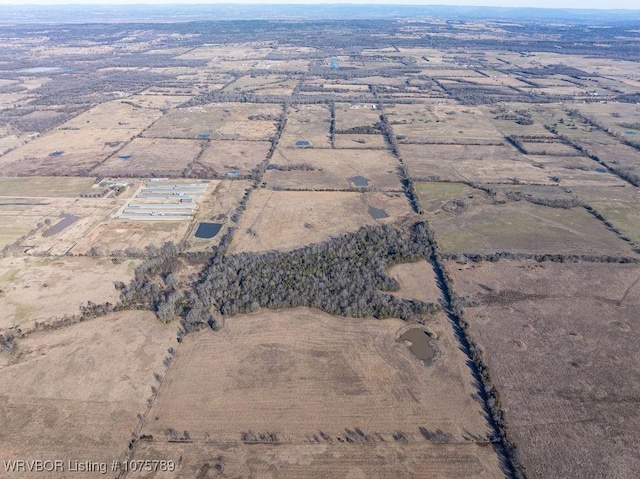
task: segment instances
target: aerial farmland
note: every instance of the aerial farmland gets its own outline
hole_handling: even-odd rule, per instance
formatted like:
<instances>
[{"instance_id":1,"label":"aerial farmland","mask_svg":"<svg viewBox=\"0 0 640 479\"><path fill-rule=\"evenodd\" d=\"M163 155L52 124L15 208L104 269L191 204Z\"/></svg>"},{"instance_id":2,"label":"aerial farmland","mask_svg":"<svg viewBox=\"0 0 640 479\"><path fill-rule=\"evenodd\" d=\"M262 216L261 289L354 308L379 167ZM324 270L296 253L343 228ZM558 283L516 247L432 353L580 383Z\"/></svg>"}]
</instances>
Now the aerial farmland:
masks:
<instances>
[{"instance_id":1,"label":"aerial farmland","mask_svg":"<svg viewBox=\"0 0 640 479\"><path fill-rule=\"evenodd\" d=\"M269 11L237 6L241 21L223 7L131 7L102 21L100 10L54 8L45 29L41 12L0 8L0 375L0 476L10 478L391 478L626 479L640 476L638 404L640 307L640 61L637 16L562 14L562 25L535 19L519 9L495 20L491 9L476 18L464 10L350 6ZM20 463L38 459L56 466L39 470Z\"/></svg>"}]
</instances>

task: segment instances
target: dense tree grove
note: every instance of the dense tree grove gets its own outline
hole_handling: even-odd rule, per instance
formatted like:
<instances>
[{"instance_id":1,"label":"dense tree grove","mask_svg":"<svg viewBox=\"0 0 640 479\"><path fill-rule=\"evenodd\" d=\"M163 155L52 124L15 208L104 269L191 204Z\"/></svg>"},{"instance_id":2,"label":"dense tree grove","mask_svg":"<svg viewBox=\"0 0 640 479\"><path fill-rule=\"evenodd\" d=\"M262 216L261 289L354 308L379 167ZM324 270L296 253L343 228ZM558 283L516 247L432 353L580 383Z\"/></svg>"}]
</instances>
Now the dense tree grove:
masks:
<instances>
[{"instance_id":1,"label":"dense tree grove","mask_svg":"<svg viewBox=\"0 0 640 479\"><path fill-rule=\"evenodd\" d=\"M419 260L430 256L432 235L426 224L416 222L408 236L402 230L388 225L362 228L356 232L289 252L245 253L225 256L223 247L217 249L195 283L191 286L176 284L174 270L178 264L178 248L170 244L165 245L157 256L137 268L135 277L131 284L121 292L121 299L130 307L151 308L162 322L170 321L177 315L182 316L185 333L204 324L215 328L217 324L214 314L233 315L254 311L261 307L271 308L314 307L332 314L356 317L371 316L378 318L396 317L407 320L440 310L439 304L400 299L383 291L396 291L400 285L385 272L392 265Z\"/></svg>"},{"instance_id":2,"label":"dense tree grove","mask_svg":"<svg viewBox=\"0 0 640 479\"><path fill-rule=\"evenodd\" d=\"M386 268L397 263L415 261L430 254L429 236L425 226L417 223L410 239L405 238L400 230L391 226L365 227L354 233L345 235L320 244L311 245L288 253L270 252L262 254L246 253L227 256L215 255L197 287L198 302L206 308L212 308L226 315L250 312L260 307L281 308L304 306L317 308L333 314L357 317L372 316L377 318L396 317L407 319L437 311L438 306L434 304L402 300L382 292L398 290L399 284L387 275Z\"/></svg>"}]
</instances>

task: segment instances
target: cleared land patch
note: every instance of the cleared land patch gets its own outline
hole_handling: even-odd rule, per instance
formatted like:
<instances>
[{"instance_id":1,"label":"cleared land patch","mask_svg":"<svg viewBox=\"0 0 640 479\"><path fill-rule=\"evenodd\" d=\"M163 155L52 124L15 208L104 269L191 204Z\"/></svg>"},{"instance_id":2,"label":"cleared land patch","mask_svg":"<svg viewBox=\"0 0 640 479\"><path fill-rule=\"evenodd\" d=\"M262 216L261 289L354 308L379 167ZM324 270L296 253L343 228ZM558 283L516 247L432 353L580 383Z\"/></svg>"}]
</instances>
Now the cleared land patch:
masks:
<instances>
[{"instance_id":1,"label":"cleared land patch","mask_svg":"<svg viewBox=\"0 0 640 479\"><path fill-rule=\"evenodd\" d=\"M237 173L243 175L250 174L253 169L261 162L265 160L272 143L265 141L242 141L238 140L230 141L223 140L219 141L213 140L208 142L203 152L192 169L192 173L197 173L201 171L205 175L210 172L216 175L225 175Z\"/></svg>"},{"instance_id":2,"label":"cleared land patch","mask_svg":"<svg viewBox=\"0 0 640 479\"><path fill-rule=\"evenodd\" d=\"M238 228L231 245L231 252L282 250L289 250L312 243L326 240L333 236L357 230L360 226L394 222L412 213L403 193L312 192L306 191L272 191L265 189L258 189L252 195L238 224ZM390 217L376 220L369 211L370 206L384 210Z\"/></svg>"},{"instance_id":3,"label":"cleared land patch","mask_svg":"<svg viewBox=\"0 0 640 479\"><path fill-rule=\"evenodd\" d=\"M135 138L133 141L111 158L92 171L96 174L125 177L140 176L178 176L195 160L204 146L202 142L197 141L154 138Z\"/></svg>"},{"instance_id":4,"label":"cleared land patch","mask_svg":"<svg viewBox=\"0 0 640 479\"><path fill-rule=\"evenodd\" d=\"M453 253L488 253L501 251L539 253L573 253L599 255L634 255L631 247L619 238L585 210L579 207L570 209L554 208L532 204L528 202L521 201L504 204L480 204L464 209L452 218L436 217L431 221L439 244L444 252Z\"/></svg>"},{"instance_id":5,"label":"cleared land patch","mask_svg":"<svg viewBox=\"0 0 640 479\"><path fill-rule=\"evenodd\" d=\"M4 175L12 176L85 175L125 143L131 139L134 134L131 130L121 129L106 129L86 128L82 130L54 130L0 157L0 167Z\"/></svg>"},{"instance_id":6,"label":"cleared land patch","mask_svg":"<svg viewBox=\"0 0 640 479\"><path fill-rule=\"evenodd\" d=\"M304 141L309 142L310 146L321 148L328 148L332 145L329 140L330 114L329 109L322 105L296 105L291 107L287 115L287 124L280 140L281 145L287 147L294 147L299 142Z\"/></svg>"},{"instance_id":7,"label":"cleared land patch","mask_svg":"<svg viewBox=\"0 0 640 479\"><path fill-rule=\"evenodd\" d=\"M83 130L87 128L110 129L123 129L141 131L163 114L157 109L151 109L135 105L135 103L125 100L102 103L101 104L67 122L60 127L60 129L78 129Z\"/></svg>"},{"instance_id":8,"label":"cleared land patch","mask_svg":"<svg viewBox=\"0 0 640 479\"><path fill-rule=\"evenodd\" d=\"M17 360L0 368L0 379L4 385L0 398L0 415L3 419L3 426L0 430L0 453L6 460L30 457L67 461L111 462L116 459L123 460L129 439L138 423L137 414L145 411L146 401L151 395L150 387L158 385L152 373L164 371L163 361L167 348L176 346L174 326L161 325L150 312L121 312L74 325L58 330L34 333L26 339L19 340ZM3 470L3 477L14 479L33 478L61 478L60 472L8 473ZM100 473L79 473L86 478L105 477ZM64 477L71 477L79 474L66 472Z\"/></svg>"},{"instance_id":9,"label":"cleared land patch","mask_svg":"<svg viewBox=\"0 0 640 479\"><path fill-rule=\"evenodd\" d=\"M483 348L495 382L504 402L509 428L518 446L529 478L561 477L566 478L603 477L621 479L633 476L640 466L637 450L640 445L640 424L637 413L639 374L637 344L640 339L637 310L640 305L640 268L635 265L587 264L547 264L503 261L493 264L448 264L457 294L473 298L475 306L467 309L467 319L471 322L470 333Z\"/></svg>"},{"instance_id":10,"label":"cleared land patch","mask_svg":"<svg viewBox=\"0 0 640 479\"><path fill-rule=\"evenodd\" d=\"M440 291L436 280L436 276L430 263L425 260L412 263L405 263L393 266L389 270L389 276L396 280L400 284L400 289L396 292L390 292L395 296L405 299L412 299L426 302L431 301L440 296Z\"/></svg>"},{"instance_id":11,"label":"cleared land patch","mask_svg":"<svg viewBox=\"0 0 640 479\"><path fill-rule=\"evenodd\" d=\"M327 149L309 150L278 148L274 154L264 178L269 187L284 189L308 189L312 190L331 189L356 189L363 187L376 189L401 191L402 187L399 180L398 171L399 162L387 150L351 150ZM361 182L353 182L353 177L361 177L365 179ZM290 171L283 171L290 167Z\"/></svg>"},{"instance_id":12,"label":"cleared land patch","mask_svg":"<svg viewBox=\"0 0 640 479\"><path fill-rule=\"evenodd\" d=\"M147 137L195 139L202 134L209 135L209 139L242 140L259 140L268 141L275 134L277 123L282 112L282 108L277 105L253 104L244 103L240 104L222 103L180 108L172 110L161 118L143 134Z\"/></svg>"},{"instance_id":13,"label":"cleared land patch","mask_svg":"<svg viewBox=\"0 0 640 479\"><path fill-rule=\"evenodd\" d=\"M409 169L411 176L417 179L425 179L451 181L471 181L491 183L519 182L545 184L553 183L547 172L540 168L536 168L526 157L510 146L444 145L423 145L401 144L400 151L403 159Z\"/></svg>"},{"instance_id":14,"label":"cleared land patch","mask_svg":"<svg viewBox=\"0 0 640 479\"><path fill-rule=\"evenodd\" d=\"M80 305L90 301L96 303L117 302L120 294L114 287L114 281L126 282L132 278L137 261L129 260L116 265L109 259L73 257L49 258L0 258L0 308L3 312L0 322L0 330L19 324L78 314Z\"/></svg>"},{"instance_id":15,"label":"cleared land patch","mask_svg":"<svg viewBox=\"0 0 640 479\"><path fill-rule=\"evenodd\" d=\"M299 308L293 310L263 311L250 315L225 319L225 326L218 332L204 331L185 337L142 432L153 436L151 443L137 452L136 457L151 449L172 453L178 451L166 440L171 440L171 430L188 433L191 439L220 454L223 462L240 466L245 472L264 470L265 463L248 461L249 445L262 434L272 434L267 442L283 443L267 469L273 472L283 470L289 478L304 462L307 471L313 471L317 460L321 470L328 467L324 454L329 452L340 471L374 471L369 463L354 462L344 445L354 446L356 457L369 457L383 441L385 447L402 442L423 444L427 450L437 440L453 447L477 477L502 477L492 447L479 447L473 443L485 441L489 431L480 405L472 399L475 389L463 355L445 318L440 316L428 325L441 356L426 368L398 338L412 326L398 320L357 320L327 315L316 310ZM401 469L403 476L431 467L415 458L408 470ZM197 474L199 465L187 462L182 465L181 475ZM459 464L439 464L440 468L459 471ZM340 460L334 455L340 450L346 453ZM351 433L361 440L347 439ZM306 444L318 449L299 448Z\"/></svg>"},{"instance_id":16,"label":"cleared land patch","mask_svg":"<svg viewBox=\"0 0 640 479\"><path fill-rule=\"evenodd\" d=\"M493 144L505 140L502 135L485 117L481 110L473 107L467 107L456 105L403 105L385 109L385 113L396 134L405 136L408 142Z\"/></svg>"},{"instance_id":17,"label":"cleared land patch","mask_svg":"<svg viewBox=\"0 0 640 479\"><path fill-rule=\"evenodd\" d=\"M24 198L31 197L76 197L85 192L94 182L94 178L50 177L5 178L0 177L0 202L4 202L1 197L20 197Z\"/></svg>"}]
</instances>

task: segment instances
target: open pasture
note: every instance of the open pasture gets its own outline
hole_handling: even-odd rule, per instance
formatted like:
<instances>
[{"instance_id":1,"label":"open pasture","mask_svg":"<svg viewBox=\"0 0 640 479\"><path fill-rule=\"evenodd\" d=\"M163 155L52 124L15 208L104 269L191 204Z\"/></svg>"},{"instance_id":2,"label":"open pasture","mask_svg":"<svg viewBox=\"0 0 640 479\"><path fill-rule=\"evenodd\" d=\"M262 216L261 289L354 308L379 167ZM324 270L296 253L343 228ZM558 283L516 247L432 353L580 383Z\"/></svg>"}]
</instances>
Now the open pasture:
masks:
<instances>
[{"instance_id":1,"label":"open pasture","mask_svg":"<svg viewBox=\"0 0 640 479\"><path fill-rule=\"evenodd\" d=\"M397 106L385 110L395 135L404 135L407 142L441 143L454 143L493 144L503 142L505 137L485 119L485 115L479 108L454 105L404 105L400 110Z\"/></svg>"},{"instance_id":2,"label":"open pasture","mask_svg":"<svg viewBox=\"0 0 640 479\"><path fill-rule=\"evenodd\" d=\"M192 224L188 221L150 221L112 219L108 219L98 224L80 239L70 252L74 254L85 255L90 254L94 247L101 254L107 254L116 251L123 251L130 247L142 251L148 245L160 246L166 242L170 241L177 243L187 238Z\"/></svg>"},{"instance_id":3,"label":"open pasture","mask_svg":"<svg viewBox=\"0 0 640 479\"><path fill-rule=\"evenodd\" d=\"M320 242L344 233L355 231L362 226L397 221L413 213L403 193L381 193L285 191L273 191L266 189L258 189L250 197L246 210L241 217L231 245L231 252L281 250L291 250L311 243ZM375 220L372 214L372 208L383 210L388 217Z\"/></svg>"},{"instance_id":4,"label":"open pasture","mask_svg":"<svg viewBox=\"0 0 640 479\"><path fill-rule=\"evenodd\" d=\"M392 266L388 271L389 276L396 280L400 286L400 290L390 293L400 298L411 300L417 300L427 302L434 302L440 298L441 294L432 265L425 260L412 263L405 263Z\"/></svg>"},{"instance_id":5,"label":"open pasture","mask_svg":"<svg viewBox=\"0 0 640 479\"><path fill-rule=\"evenodd\" d=\"M636 353L640 328L637 311L640 306L640 268L636 265L600 264L560 264L499 261L501 262L462 265L451 262L446 266L453 276L455 292L473 300L474 307L468 308L466 314L472 337L483 349L506 410L506 419L529 477L533 479L552 477L574 478L599 477L622 479L633 476L640 466L637 450L640 445L640 427L635 399L638 395L640 362Z\"/></svg>"},{"instance_id":6,"label":"open pasture","mask_svg":"<svg viewBox=\"0 0 640 479\"><path fill-rule=\"evenodd\" d=\"M637 188L627 185L622 185L621 187L615 188L572 187L572 195L596 209L601 214L625 235L638 244L640 244L640 193Z\"/></svg>"},{"instance_id":7,"label":"open pasture","mask_svg":"<svg viewBox=\"0 0 640 479\"><path fill-rule=\"evenodd\" d=\"M373 128L380 120L380 112L375 104L357 104L335 103L335 127L337 132L363 127L368 127Z\"/></svg>"},{"instance_id":8,"label":"open pasture","mask_svg":"<svg viewBox=\"0 0 640 479\"><path fill-rule=\"evenodd\" d=\"M142 94L132 95L126 99L138 107L149 109L158 109L163 110L177 107L191 98L190 96L177 96L163 95Z\"/></svg>"},{"instance_id":9,"label":"open pasture","mask_svg":"<svg viewBox=\"0 0 640 479\"><path fill-rule=\"evenodd\" d=\"M10 178L6 177L0 177L0 197L29 198L64 197L74 198L87 191L94 183L94 178L82 177L14 177ZM4 202L7 200L0 200Z\"/></svg>"},{"instance_id":10,"label":"open pasture","mask_svg":"<svg viewBox=\"0 0 640 479\"><path fill-rule=\"evenodd\" d=\"M115 152L133 137L135 133L130 130L120 129L108 129L86 128L82 130L54 130L0 157L0 169L3 175L12 176L85 175L104 160Z\"/></svg>"},{"instance_id":11,"label":"open pasture","mask_svg":"<svg viewBox=\"0 0 640 479\"><path fill-rule=\"evenodd\" d=\"M526 157L510 146L432 145L424 145L402 144L399 149L412 177L419 179L425 178L448 181L470 181L491 183L518 182L543 184L553 182L543 169L535 167Z\"/></svg>"},{"instance_id":12,"label":"open pasture","mask_svg":"<svg viewBox=\"0 0 640 479\"><path fill-rule=\"evenodd\" d=\"M286 75L274 74L272 75L246 75L242 76L233 82L225 86L224 90L230 92L251 92L259 94L274 94L276 91L283 95L290 95L298 82L296 78L291 78Z\"/></svg>"},{"instance_id":13,"label":"open pasture","mask_svg":"<svg viewBox=\"0 0 640 479\"><path fill-rule=\"evenodd\" d=\"M287 116L287 123L279 143L285 147L295 147L298 142L308 142L310 146L318 148L328 148L331 146L329 138L329 129L331 121L329 109L323 105L294 105L289 110Z\"/></svg>"},{"instance_id":14,"label":"open pasture","mask_svg":"<svg viewBox=\"0 0 640 479\"><path fill-rule=\"evenodd\" d=\"M197 158L206 143L194 140L167 139L157 138L136 138L115 155L91 172L99 175L124 177L147 176L179 176Z\"/></svg>"},{"instance_id":15,"label":"open pasture","mask_svg":"<svg viewBox=\"0 0 640 479\"><path fill-rule=\"evenodd\" d=\"M380 134L337 134L333 136L336 149L388 149L389 146L384 136Z\"/></svg>"},{"instance_id":16,"label":"open pasture","mask_svg":"<svg viewBox=\"0 0 640 479\"><path fill-rule=\"evenodd\" d=\"M455 211L462 205L481 202L484 203L488 201L487 195L482 191L471 187L463 183L447 182L414 182L414 186L418 194L419 202L427 216L441 214L448 214L452 211Z\"/></svg>"},{"instance_id":17,"label":"open pasture","mask_svg":"<svg viewBox=\"0 0 640 479\"><path fill-rule=\"evenodd\" d=\"M3 476L10 479L39 478L56 479L79 476L89 479L105 477L101 472L68 472L67 461L111 462L116 459L124 460L127 445L138 422L137 415L145 412L147 399L151 397L151 386L158 386L153 374L165 371L162 362L168 348L176 346L175 325L162 325L148 312L118 312L117 313L56 330L35 333L24 339L18 340L18 355L14 360L0 369L0 379L4 385L0 400L0 415L4 424L0 431L0 452L5 460L31 458L63 460L66 471L62 477L59 472L6 472L3 468Z\"/></svg>"},{"instance_id":18,"label":"open pasture","mask_svg":"<svg viewBox=\"0 0 640 479\"><path fill-rule=\"evenodd\" d=\"M133 101L122 100L103 103L87 111L68 121L59 127L61 129L77 129L81 130L90 129L102 129L115 130L119 129L130 130L140 132L160 117L163 114L157 109L146 108L141 106L137 106Z\"/></svg>"},{"instance_id":19,"label":"open pasture","mask_svg":"<svg viewBox=\"0 0 640 479\"><path fill-rule=\"evenodd\" d=\"M223 45L205 45L194 48L174 58L183 60L215 60L220 61L222 60L255 59L263 58L271 52L271 49L265 46L246 44L238 44L231 43Z\"/></svg>"},{"instance_id":20,"label":"open pasture","mask_svg":"<svg viewBox=\"0 0 640 479\"><path fill-rule=\"evenodd\" d=\"M464 208L452 218L442 216L434 217L431 223L436 233L436 238L443 251L449 253L489 253L502 251L532 253L567 253L601 255L622 255L629 256L634 254L630 246L618 237L584 209L579 207L569 209L555 208L534 204L524 201L501 204L479 204Z\"/></svg>"},{"instance_id":21,"label":"open pasture","mask_svg":"<svg viewBox=\"0 0 640 479\"><path fill-rule=\"evenodd\" d=\"M266 159L266 158L272 143L265 141L218 140L210 140L206 145L202 153L193 167L192 172L197 172L201 170L205 174L208 172L213 172L217 175L225 175L236 172L242 175L250 174L253 169Z\"/></svg>"},{"instance_id":22,"label":"open pasture","mask_svg":"<svg viewBox=\"0 0 640 479\"><path fill-rule=\"evenodd\" d=\"M489 431L481 406L471 398L475 392L472 377L446 318L438 316L427 324L440 355L426 368L399 338L412 325L393 319L383 321L335 317L313 309L298 308L293 310L261 311L250 315L228 318L219 332L204 331L188 336L181 345L154 404L143 432L154 437L135 452L137 458L154 451L172 455L181 450L168 442L167 431L187 432L190 438L203 448L189 448L201 455L183 463L179 477L193 476L208 456L205 451L216 451L220 461L246 476L259 471L282 472L282 477L294 477L295 472L310 471L316 462L322 471L375 472L371 467L380 464L379 454L393 463L382 470L400 469L400 477L410 477L414 471L455 471L480 477L501 477L496 456L491 447L478 447L477 442L485 444ZM439 438L449 460L458 454L466 467L464 473L457 462L439 458L437 466L413 456L411 445L419 443L428 451L435 444L427 439L430 432ZM266 462L262 453L256 464L249 449L251 434L271 433L275 443L261 451L271 459ZM410 464L378 450L381 446L402 452L403 444L409 445L411 457ZM360 432L361 440L348 439L348 430ZM224 467L210 472L224 478L228 469ZM328 464L328 458L333 456L334 466Z\"/></svg>"},{"instance_id":23,"label":"open pasture","mask_svg":"<svg viewBox=\"0 0 640 479\"><path fill-rule=\"evenodd\" d=\"M600 125L629 142L640 145L640 106L633 103L623 103L612 102L608 103L588 103L576 105L577 110L586 117L592 118Z\"/></svg>"},{"instance_id":24,"label":"open pasture","mask_svg":"<svg viewBox=\"0 0 640 479\"><path fill-rule=\"evenodd\" d=\"M166 114L144 133L144 137L196 139L200 135L207 135L211 139L256 140L270 140L276 129L277 123L282 112L281 106L275 105L234 104L221 103L173 109Z\"/></svg>"},{"instance_id":25,"label":"open pasture","mask_svg":"<svg viewBox=\"0 0 640 479\"><path fill-rule=\"evenodd\" d=\"M299 170L283 171L276 169L268 169L265 174L264 179L269 187L283 189L334 189L338 190L349 189L359 190L363 187L381 190L389 190L400 191L402 187L398 174L399 163L388 150L316 149L291 149L279 148L275 153L271 161L271 165L285 168L292 165L308 165L309 170Z\"/></svg>"},{"instance_id":26,"label":"open pasture","mask_svg":"<svg viewBox=\"0 0 640 479\"><path fill-rule=\"evenodd\" d=\"M99 304L107 302L116 303L119 299L119 293L114 287L114 281L128 282L132 277L137 260L129 260L117 265L107 258L67 257L49 258L27 257L0 258L0 308L3 312L0 322L0 330L18 325L78 314L80 305L92 301Z\"/></svg>"}]
</instances>

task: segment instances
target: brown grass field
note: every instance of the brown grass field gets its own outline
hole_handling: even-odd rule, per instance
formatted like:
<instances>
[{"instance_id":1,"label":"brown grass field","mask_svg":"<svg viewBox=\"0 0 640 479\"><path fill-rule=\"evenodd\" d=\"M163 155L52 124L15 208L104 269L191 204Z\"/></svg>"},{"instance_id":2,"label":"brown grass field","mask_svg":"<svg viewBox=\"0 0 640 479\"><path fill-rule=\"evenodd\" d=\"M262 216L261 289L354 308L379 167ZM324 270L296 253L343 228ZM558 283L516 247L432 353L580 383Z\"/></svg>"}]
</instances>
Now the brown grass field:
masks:
<instances>
[{"instance_id":1,"label":"brown grass field","mask_svg":"<svg viewBox=\"0 0 640 479\"><path fill-rule=\"evenodd\" d=\"M490 183L500 183L517 181L527 183L548 184L552 182L547 173L543 169L534 167L528 159L509 146L433 145L423 145L401 144L400 149L402 157L409 169L411 175L415 178L434 178L447 181L476 181Z\"/></svg>"},{"instance_id":2,"label":"brown grass field","mask_svg":"<svg viewBox=\"0 0 640 479\"><path fill-rule=\"evenodd\" d=\"M21 252L29 254L43 254L64 255L94 226L105 219L123 203L123 199L103 198L43 197L21 197L0 197L0 239L2 246L12 243L25 234ZM55 185L60 185L61 189L58 194L73 195L79 191L80 182L75 181L64 182L62 178L42 186L42 194L48 194ZM74 215L79 219L57 233L44 235L61 220L63 214ZM14 190L28 192L29 187L42 183L39 177L35 182L25 181L21 178L12 183Z\"/></svg>"},{"instance_id":3,"label":"brown grass field","mask_svg":"<svg viewBox=\"0 0 640 479\"><path fill-rule=\"evenodd\" d=\"M283 147L294 147L297 141L308 141L312 147L323 148L329 148L331 145L329 139L330 115L329 109L322 105L294 105L289 109L287 117L287 123L279 143Z\"/></svg>"},{"instance_id":4,"label":"brown grass field","mask_svg":"<svg viewBox=\"0 0 640 479\"><path fill-rule=\"evenodd\" d=\"M94 182L94 178L68 177L44 177L6 178L0 177L0 198L5 197L23 198L36 197L76 197L88 190Z\"/></svg>"},{"instance_id":5,"label":"brown grass field","mask_svg":"<svg viewBox=\"0 0 640 479\"><path fill-rule=\"evenodd\" d=\"M636 265L575 264L568 265L521 262L500 262L495 264L448 264L458 294L474 297L478 306L466 310L472 336L484 349L492 375L506 407L509 428L519 446L529 478L563 477L569 479L604 477L618 479L633 477L640 468L637 452L640 440L636 400L638 393L638 357L636 353L639 327L637 311L640 304L640 268Z\"/></svg>"},{"instance_id":6,"label":"brown grass field","mask_svg":"<svg viewBox=\"0 0 640 479\"><path fill-rule=\"evenodd\" d=\"M388 149L389 146L383 135L371 134L335 134L334 139L335 145L337 149Z\"/></svg>"},{"instance_id":7,"label":"brown grass field","mask_svg":"<svg viewBox=\"0 0 640 479\"><path fill-rule=\"evenodd\" d=\"M253 193L239 222L237 230L231 245L231 251L235 253L249 251L289 250L312 243L324 241L336 235L354 231L363 226L396 221L412 214L408 202L402 193L379 193L286 191L271 191L267 189L258 189ZM390 217L376 220L368 212L371 207L384 210Z\"/></svg>"},{"instance_id":8,"label":"brown grass field","mask_svg":"<svg viewBox=\"0 0 640 479\"><path fill-rule=\"evenodd\" d=\"M426 261L420 261L413 263L406 263L395 265L389 269L389 275L397 281L400 285L400 289L396 292L390 293L400 298L420 300L426 302L433 302L440 297L441 293L437 283L435 274L430 263Z\"/></svg>"},{"instance_id":9,"label":"brown grass field","mask_svg":"<svg viewBox=\"0 0 640 479\"><path fill-rule=\"evenodd\" d=\"M192 171L197 172L199 168L209 171L212 170L219 174L225 174L229 172L236 171L242 174L249 174L258 164L266 159L271 143L266 141L239 141L213 140L208 142Z\"/></svg>"},{"instance_id":10,"label":"brown grass field","mask_svg":"<svg viewBox=\"0 0 640 479\"><path fill-rule=\"evenodd\" d=\"M278 119L282 112L282 108L277 105L225 103L174 109L155 122L144 134L145 137L194 139L201 134L207 134L212 139L241 140L270 140L275 131Z\"/></svg>"},{"instance_id":11,"label":"brown grass field","mask_svg":"<svg viewBox=\"0 0 640 479\"><path fill-rule=\"evenodd\" d=\"M380 115L381 113L374 104L357 104L337 103L335 106L335 116L336 130L347 130L351 128L363 126L370 126L372 127L380 121Z\"/></svg>"},{"instance_id":12,"label":"brown grass field","mask_svg":"<svg viewBox=\"0 0 640 479\"><path fill-rule=\"evenodd\" d=\"M160 117L163 114L157 109L153 109L142 107L135 107L126 101L114 101L101 104L67 122L60 127L62 129L77 129L84 130L88 128L93 129L121 129L134 130L140 132Z\"/></svg>"},{"instance_id":13,"label":"brown grass field","mask_svg":"<svg viewBox=\"0 0 640 479\"><path fill-rule=\"evenodd\" d=\"M139 260L130 260L115 265L110 259L79 257L36 258L0 258L0 308L3 312L0 322L0 330L18 325L78 314L80 305L92 301L97 304L108 302L115 303L119 301L119 293L114 287L114 281L128 282L133 276L133 272Z\"/></svg>"},{"instance_id":14,"label":"brown grass field","mask_svg":"<svg viewBox=\"0 0 640 479\"><path fill-rule=\"evenodd\" d=\"M120 129L106 129L86 128L82 130L54 130L0 157L0 170L4 176L21 176L78 175L85 174L114 152L133 137L134 133L130 130ZM56 152L64 152L58 156L50 156Z\"/></svg>"},{"instance_id":15,"label":"brown grass field","mask_svg":"<svg viewBox=\"0 0 640 479\"><path fill-rule=\"evenodd\" d=\"M503 135L488 122L483 112L478 108L453 105L433 105L429 106L411 105L402 105L384 110L392 127L395 134L405 135L408 141L426 142L467 143L493 144L504 140Z\"/></svg>"},{"instance_id":16,"label":"brown grass field","mask_svg":"<svg viewBox=\"0 0 640 479\"><path fill-rule=\"evenodd\" d=\"M148 245L160 246L169 241L176 243L187 237L191 227L190 221L141 221L117 220L113 219L100 224L79 241L72 251L75 254L85 255L90 253L92 247L96 247L102 255L115 251L124 250L129 247L142 250Z\"/></svg>"},{"instance_id":17,"label":"brown grass field","mask_svg":"<svg viewBox=\"0 0 640 479\"><path fill-rule=\"evenodd\" d=\"M205 146L205 142L191 140L150 138L136 138L114 156L110 158L93 171L95 174L124 177L149 176L179 176L189 164L195 160ZM120 158L123 156L131 156L127 159Z\"/></svg>"},{"instance_id":18,"label":"brown grass field","mask_svg":"<svg viewBox=\"0 0 640 479\"><path fill-rule=\"evenodd\" d=\"M352 319L331 316L316 310L299 308L294 310L268 311L227 319L219 332L202 331L185 339L155 401L143 432L154 439L136 452L136 459L151 452L167 458L177 456L183 449L167 441L167 430L184 431L201 447L188 454L177 477L195 477L203 461L218 460L226 465L214 477L258 477L259 473L297 478L304 469L304 477L323 477L332 470L352 478L372 474L395 471L395 477L414 477L428 471L459 477L502 477L496 456L491 447L480 447L489 432L481 406L471 398L475 392L473 381L449 324L442 315L427 323L427 328L438 338L434 343L440 354L430 367L423 365L398 338L411 325L397 320ZM428 459L434 444L422 436L418 427L444 432L445 453L460 457L450 463L434 463L414 454L420 450L410 447L416 443L423 445ZM242 433L275 433L276 444L253 451L243 440ZM402 455L403 448L392 436L400 432L405 435L409 449L408 465L398 455L382 452L386 447ZM349 444L346 429L360 429L367 439Z\"/></svg>"},{"instance_id":19,"label":"brown grass field","mask_svg":"<svg viewBox=\"0 0 640 479\"><path fill-rule=\"evenodd\" d=\"M361 176L369 180L368 187L373 189L400 191L402 188L398 174L399 163L388 150L290 149L280 148L273 154L270 164L282 166L301 164L309 165L316 169L311 171L280 171L275 169L267 170L264 179L269 187L289 189L359 189L350 178Z\"/></svg>"},{"instance_id":20,"label":"brown grass field","mask_svg":"<svg viewBox=\"0 0 640 479\"><path fill-rule=\"evenodd\" d=\"M165 371L162 362L168 348L176 345L174 325L162 325L148 312L122 312L70 326L59 330L34 333L27 338L19 341L19 356L0 368L0 377L3 387L0 397L0 416L2 420L0 431L0 453L4 460L32 458L63 460L66 468L68 461L108 462L109 468L113 459L124 459L127 444L138 421L137 415L146 410L146 401L151 395L151 386L158 385L152 373ZM74 473L67 470L63 473L9 473L3 469L3 476L11 479L36 478L58 479L76 477L91 478L106 477L100 473Z\"/></svg>"}]
</instances>

